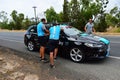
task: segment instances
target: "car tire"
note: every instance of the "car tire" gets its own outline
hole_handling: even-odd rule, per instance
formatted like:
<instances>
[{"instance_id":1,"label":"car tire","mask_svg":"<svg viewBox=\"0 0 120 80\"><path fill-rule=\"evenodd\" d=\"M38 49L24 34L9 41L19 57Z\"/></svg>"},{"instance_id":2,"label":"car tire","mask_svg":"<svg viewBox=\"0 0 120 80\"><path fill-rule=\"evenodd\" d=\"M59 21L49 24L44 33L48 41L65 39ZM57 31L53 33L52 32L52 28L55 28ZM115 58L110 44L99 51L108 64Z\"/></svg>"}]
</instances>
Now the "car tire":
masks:
<instances>
[{"instance_id":1,"label":"car tire","mask_svg":"<svg viewBox=\"0 0 120 80\"><path fill-rule=\"evenodd\" d=\"M33 42L32 41L28 41L27 47L29 51L34 51L35 50L35 46Z\"/></svg>"},{"instance_id":2,"label":"car tire","mask_svg":"<svg viewBox=\"0 0 120 80\"><path fill-rule=\"evenodd\" d=\"M70 54L70 59L75 62L77 63L82 62L84 61L85 57L85 56L80 49L75 47L76 48L71 48L70 52L69 56Z\"/></svg>"}]
</instances>

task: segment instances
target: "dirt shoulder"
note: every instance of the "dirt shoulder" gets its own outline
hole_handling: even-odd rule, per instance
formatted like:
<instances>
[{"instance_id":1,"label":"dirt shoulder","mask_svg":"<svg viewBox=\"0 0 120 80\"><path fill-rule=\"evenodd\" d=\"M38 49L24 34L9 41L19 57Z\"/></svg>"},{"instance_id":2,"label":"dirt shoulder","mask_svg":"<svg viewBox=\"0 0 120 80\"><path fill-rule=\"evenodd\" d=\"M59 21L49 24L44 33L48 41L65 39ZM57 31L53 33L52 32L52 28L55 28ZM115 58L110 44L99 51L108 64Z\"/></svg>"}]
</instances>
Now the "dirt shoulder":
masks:
<instances>
[{"instance_id":1,"label":"dirt shoulder","mask_svg":"<svg viewBox=\"0 0 120 80\"><path fill-rule=\"evenodd\" d=\"M94 34L104 36L120 36L120 33L116 33L104 32L97 32Z\"/></svg>"},{"instance_id":2,"label":"dirt shoulder","mask_svg":"<svg viewBox=\"0 0 120 80\"><path fill-rule=\"evenodd\" d=\"M43 75L45 72L40 69L41 65L36 62L32 61L29 60L29 61L23 58L18 56L18 55L15 54L18 53L6 48L0 47L0 80L48 80L46 79L51 78L51 80L55 80L55 77L54 76L50 77L48 74ZM44 77L47 76L46 78Z\"/></svg>"},{"instance_id":3,"label":"dirt shoulder","mask_svg":"<svg viewBox=\"0 0 120 80\"><path fill-rule=\"evenodd\" d=\"M48 64L40 63L38 59L35 59L35 57L25 55L24 56L16 55L21 53L17 52L14 52L16 51L7 48L1 47L0 48L0 80L1 80L70 80L66 78L66 79L65 78L63 79L61 77L61 79L51 73L53 72L53 74L56 69L52 70L49 67L48 69ZM24 57L26 56L26 58Z\"/></svg>"},{"instance_id":4,"label":"dirt shoulder","mask_svg":"<svg viewBox=\"0 0 120 80\"><path fill-rule=\"evenodd\" d=\"M26 30L10 30L4 29L0 29L0 32L26 32Z\"/></svg>"},{"instance_id":5,"label":"dirt shoulder","mask_svg":"<svg viewBox=\"0 0 120 80\"><path fill-rule=\"evenodd\" d=\"M24 54L20 52L15 51L11 49L3 47L0 46L0 80L82 80L80 79L84 80L88 80L85 76L81 74L77 74L77 73L64 67L59 61L55 63L57 64L56 68L52 69L49 67L49 63L44 63L40 62L38 57L32 55L26 54ZM79 75L81 76L78 76Z\"/></svg>"}]
</instances>

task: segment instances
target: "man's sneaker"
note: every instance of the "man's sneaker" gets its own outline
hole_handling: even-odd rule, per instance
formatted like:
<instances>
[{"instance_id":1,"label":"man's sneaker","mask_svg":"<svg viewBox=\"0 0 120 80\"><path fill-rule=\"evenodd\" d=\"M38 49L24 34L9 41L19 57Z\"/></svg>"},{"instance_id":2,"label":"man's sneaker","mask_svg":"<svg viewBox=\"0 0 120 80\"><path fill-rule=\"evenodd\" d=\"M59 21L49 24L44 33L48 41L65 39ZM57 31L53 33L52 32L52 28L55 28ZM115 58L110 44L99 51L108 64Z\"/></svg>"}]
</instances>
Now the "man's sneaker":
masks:
<instances>
[{"instance_id":1,"label":"man's sneaker","mask_svg":"<svg viewBox=\"0 0 120 80\"><path fill-rule=\"evenodd\" d=\"M55 68L55 66L51 64L50 63L50 68Z\"/></svg>"},{"instance_id":2,"label":"man's sneaker","mask_svg":"<svg viewBox=\"0 0 120 80\"><path fill-rule=\"evenodd\" d=\"M45 63L49 62L49 60L48 60L45 58L40 60Z\"/></svg>"}]
</instances>

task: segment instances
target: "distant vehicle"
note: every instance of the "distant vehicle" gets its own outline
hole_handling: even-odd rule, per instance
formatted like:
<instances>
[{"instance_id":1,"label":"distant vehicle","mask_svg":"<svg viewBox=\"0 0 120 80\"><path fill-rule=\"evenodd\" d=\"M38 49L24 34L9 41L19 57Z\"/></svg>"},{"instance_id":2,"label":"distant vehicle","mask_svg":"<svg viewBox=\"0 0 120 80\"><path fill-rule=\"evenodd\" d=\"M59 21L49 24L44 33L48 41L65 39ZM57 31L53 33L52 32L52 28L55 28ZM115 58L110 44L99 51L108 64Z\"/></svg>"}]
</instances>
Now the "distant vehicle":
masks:
<instances>
[{"instance_id":1,"label":"distant vehicle","mask_svg":"<svg viewBox=\"0 0 120 80\"><path fill-rule=\"evenodd\" d=\"M59 25L65 30L60 33L59 46L59 50L58 52L62 54L69 55L70 59L75 62L83 62L86 58L90 57L88 58L100 58L102 59L108 56L109 56L110 50L110 41L102 37L101 37L94 35L89 35L85 33L84 33L77 29L73 27L66 25ZM40 45L38 42L37 29L36 25L33 25L29 27L24 36L24 42L28 49L28 50L33 51L36 49L38 49ZM47 29L49 29L52 25L53 24L45 24Z\"/></svg>"}]
</instances>

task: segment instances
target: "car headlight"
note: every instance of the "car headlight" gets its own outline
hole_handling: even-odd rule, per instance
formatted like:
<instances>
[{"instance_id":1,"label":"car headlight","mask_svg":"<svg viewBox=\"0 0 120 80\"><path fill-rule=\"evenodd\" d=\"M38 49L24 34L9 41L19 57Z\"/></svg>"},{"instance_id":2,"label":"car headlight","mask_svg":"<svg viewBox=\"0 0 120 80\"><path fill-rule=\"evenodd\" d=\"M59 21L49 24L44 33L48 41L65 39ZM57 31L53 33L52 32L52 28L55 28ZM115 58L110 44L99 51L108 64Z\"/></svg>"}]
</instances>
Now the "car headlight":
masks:
<instances>
[{"instance_id":1,"label":"car headlight","mask_svg":"<svg viewBox=\"0 0 120 80\"><path fill-rule=\"evenodd\" d=\"M86 46L91 47L102 47L102 45L100 44L89 43L85 43Z\"/></svg>"}]
</instances>

